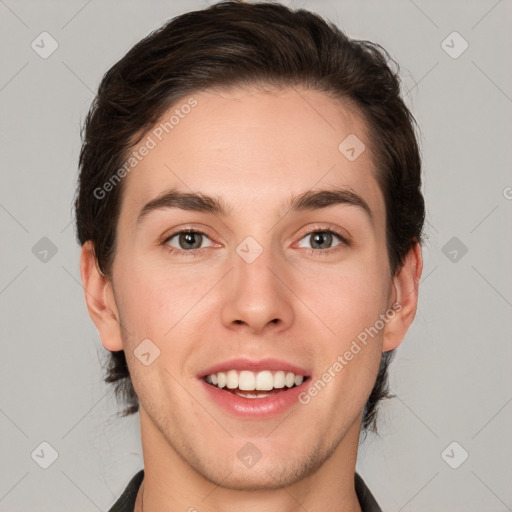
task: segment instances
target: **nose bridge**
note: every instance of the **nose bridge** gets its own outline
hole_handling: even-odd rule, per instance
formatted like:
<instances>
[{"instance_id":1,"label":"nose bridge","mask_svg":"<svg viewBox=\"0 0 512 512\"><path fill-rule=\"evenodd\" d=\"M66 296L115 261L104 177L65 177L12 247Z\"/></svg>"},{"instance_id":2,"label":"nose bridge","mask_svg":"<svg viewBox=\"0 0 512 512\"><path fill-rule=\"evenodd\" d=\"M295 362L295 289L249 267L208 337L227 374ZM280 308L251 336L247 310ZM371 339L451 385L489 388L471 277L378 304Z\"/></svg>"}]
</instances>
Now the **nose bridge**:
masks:
<instances>
[{"instance_id":1,"label":"nose bridge","mask_svg":"<svg viewBox=\"0 0 512 512\"><path fill-rule=\"evenodd\" d=\"M243 286L248 285L256 290L261 289L262 291L269 286L275 288L275 275L270 269L279 266L278 258L273 254L271 243L271 239L269 235L261 244L252 236L247 236L236 248L236 255L234 258L234 275L237 280L237 286Z\"/></svg>"}]
</instances>

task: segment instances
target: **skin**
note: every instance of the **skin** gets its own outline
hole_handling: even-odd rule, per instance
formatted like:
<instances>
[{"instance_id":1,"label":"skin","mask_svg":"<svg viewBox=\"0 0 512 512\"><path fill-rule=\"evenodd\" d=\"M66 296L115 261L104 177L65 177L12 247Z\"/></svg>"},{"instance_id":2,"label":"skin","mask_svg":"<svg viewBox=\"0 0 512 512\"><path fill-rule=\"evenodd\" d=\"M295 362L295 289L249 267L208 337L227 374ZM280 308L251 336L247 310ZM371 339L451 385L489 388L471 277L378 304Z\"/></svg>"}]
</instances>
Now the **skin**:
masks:
<instances>
[{"instance_id":1,"label":"skin","mask_svg":"<svg viewBox=\"0 0 512 512\"><path fill-rule=\"evenodd\" d=\"M366 125L356 110L317 91L294 88L268 90L246 89L195 92L197 106L127 175L118 228L118 241L111 280L99 273L90 241L82 247L81 270L88 309L106 350L125 350L132 380L140 402L140 419L145 476L137 498L136 510L149 512L188 510L191 506L202 511L257 510L360 511L354 487L355 464L363 409L376 378L382 352L397 348L415 316L422 265L420 246L416 244L395 277L390 274L385 235L385 203L377 182ZM308 405L297 403L279 417L254 420L232 416L210 400L196 376L213 364L237 357L282 359L311 370L312 382L322 375L350 346L359 333L371 326L397 301L402 308ZM138 213L146 203L173 187L185 192L199 192L220 198L233 209L227 217L166 207L152 213L137 224ZM364 198L374 214L372 218L356 205L340 204L312 211L286 213L286 202L292 194L334 187L346 187ZM196 254L176 236L166 244L164 238L190 226L206 234ZM350 133L366 143L366 150L352 163L337 148ZM149 366L142 365L132 352L147 337L159 348L160 356ZM261 245L263 253L250 265L234 249L249 235ZM251 469L244 466L236 454L247 442L253 443L263 456ZM352 241L347 246L334 236L330 245L317 247L314 233L337 228ZM184 251L184 255L170 253L169 246ZM321 254L334 246L338 251Z\"/></svg>"}]
</instances>

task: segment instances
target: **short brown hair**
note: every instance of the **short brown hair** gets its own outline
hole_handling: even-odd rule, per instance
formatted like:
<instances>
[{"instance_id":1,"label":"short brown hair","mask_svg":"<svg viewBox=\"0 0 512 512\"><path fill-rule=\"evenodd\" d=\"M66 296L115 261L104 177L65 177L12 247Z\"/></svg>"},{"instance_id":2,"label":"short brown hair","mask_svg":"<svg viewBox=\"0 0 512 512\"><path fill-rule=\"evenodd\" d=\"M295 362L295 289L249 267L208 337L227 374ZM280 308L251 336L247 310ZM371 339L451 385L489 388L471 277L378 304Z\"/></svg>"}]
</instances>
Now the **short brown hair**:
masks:
<instances>
[{"instance_id":1,"label":"short brown hair","mask_svg":"<svg viewBox=\"0 0 512 512\"><path fill-rule=\"evenodd\" d=\"M415 133L415 120L401 98L398 65L379 44L351 39L332 23L305 9L293 10L281 4L270 2L248 3L236 0L219 2L205 9L186 13L171 20L139 42L105 74L85 121L82 134L83 140L79 161L80 172L75 205L77 236L80 245L92 240L100 270L110 278L116 247L116 231L123 191L123 181L99 199L97 191L123 166L128 152L171 106L186 95L214 87L265 85L281 87L298 85L350 101L358 108L368 126L377 170L377 179L385 200L387 248L392 275L399 270L407 253L415 243L421 243L425 211L421 187L421 160ZM115 384L116 395L125 401L124 416L137 412L139 403L130 378L124 351L111 352L105 382ZM362 429L376 431L377 404L382 398L390 397L386 371L395 351L382 353L380 370L364 410Z\"/></svg>"}]
</instances>

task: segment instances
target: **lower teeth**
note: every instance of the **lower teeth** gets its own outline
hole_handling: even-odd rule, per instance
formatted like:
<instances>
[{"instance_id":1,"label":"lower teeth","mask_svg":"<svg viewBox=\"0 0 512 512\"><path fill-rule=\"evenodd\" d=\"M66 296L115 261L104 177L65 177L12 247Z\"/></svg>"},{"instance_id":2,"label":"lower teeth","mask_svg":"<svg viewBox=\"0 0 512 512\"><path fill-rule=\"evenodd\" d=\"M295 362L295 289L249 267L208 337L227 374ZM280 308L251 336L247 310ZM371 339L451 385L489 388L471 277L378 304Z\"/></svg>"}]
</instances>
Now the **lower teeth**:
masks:
<instances>
[{"instance_id":1,"label":"lower teeth","mask_svg":"<svg viewBox=\"0 0 512 512\"><path fill-rule=\"evenodd\" d=\"M242 391L235 391L236 395L241 397L253 399L256 398L264 398L270 396L271 396L276 393L272 393L260 392L256 394L246 393Z\"/></svg>"}]
</instances>

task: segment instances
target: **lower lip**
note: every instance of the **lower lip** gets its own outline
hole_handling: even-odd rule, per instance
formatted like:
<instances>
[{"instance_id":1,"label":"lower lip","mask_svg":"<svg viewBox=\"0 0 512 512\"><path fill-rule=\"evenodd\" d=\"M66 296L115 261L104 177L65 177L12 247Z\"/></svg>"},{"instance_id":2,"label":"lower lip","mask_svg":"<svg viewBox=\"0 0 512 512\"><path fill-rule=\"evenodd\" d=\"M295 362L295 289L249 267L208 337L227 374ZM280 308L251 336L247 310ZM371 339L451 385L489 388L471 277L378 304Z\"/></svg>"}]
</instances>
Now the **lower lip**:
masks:
<instances>
[{"instance_id":1,"label":"lower lip","mask_svg":"<svg viewBox=\"0 0 512 512\"><path fill-rule=\"evenodd\" d=\"M242 417L259 418L268 418L278 416L298 402L298 396L309 384L309 379L306 379L301 385L281 391L271 396L262 398L249 398L241 397L231 392L223 390L207 383L202 379L200 379L203 386L213 401L230 413L236 416Z\"/></svg>"}]
</instances>

